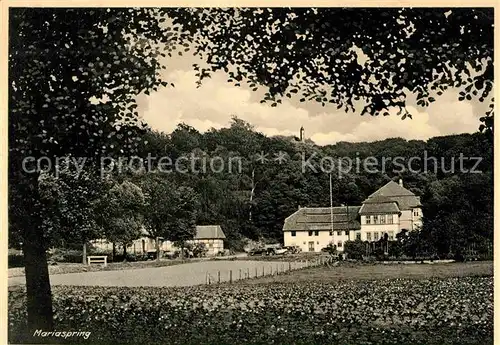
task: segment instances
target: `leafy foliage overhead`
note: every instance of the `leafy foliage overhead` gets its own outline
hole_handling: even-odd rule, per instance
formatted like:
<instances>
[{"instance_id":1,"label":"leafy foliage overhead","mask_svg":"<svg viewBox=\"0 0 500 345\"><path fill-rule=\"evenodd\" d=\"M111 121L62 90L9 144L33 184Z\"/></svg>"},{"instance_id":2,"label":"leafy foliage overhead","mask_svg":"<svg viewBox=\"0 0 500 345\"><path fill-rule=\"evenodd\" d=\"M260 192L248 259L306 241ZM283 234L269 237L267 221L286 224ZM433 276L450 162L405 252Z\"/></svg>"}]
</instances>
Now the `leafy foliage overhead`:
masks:
<instances>
[{"instance_id":1,"label":"leafy foliage overhead","mask_svg":"<svg viewBox=\"0 0 500 345\"><path fill-rule=\"evenodd\" d=\"M12 9L10 14L9 69L10 102L9 107L9 150L24 155L63 155L69 154L91 157L119 150L133 151L138 144L134 129L139 123L135 95L167 85L160 77L161 65L159 60L164 49L153 44L161 38L165 42L169 41L167 33L161 28L158 20L153 20L155 11L151 9L71 9L32 8L28 9Z\"/></svg>"},{"instance_id":2,"label":"leafy foliage overhead","mask_svg":"<svg viewBox=\"0 0 500 345\"><path fill-rule=\"evenodd\" d=\"M460 100L476 98L481 101L490 100L493 83L493 9L445 8L378 9L374 8L216 8L206 9L195 8L167 10L168 15L185 29L182 37L193 39L195 53L205 58L209 67L195 66L200 82L213 71L222 70L228 73L229 81L238 86L245 82L255 91L261 84L270 88L263 101L276 106L283 96L301 95L301 101L314 100L324 105L330 101L346 111L353 111L363 107L362 113L387 114L389 108L396 107L403 118L409 115L405 101L408 93L417 93L419 106L427 106L448 88L461 87ZM485 117L492 117L492 107Z\"/></svg>"}]
</instances>

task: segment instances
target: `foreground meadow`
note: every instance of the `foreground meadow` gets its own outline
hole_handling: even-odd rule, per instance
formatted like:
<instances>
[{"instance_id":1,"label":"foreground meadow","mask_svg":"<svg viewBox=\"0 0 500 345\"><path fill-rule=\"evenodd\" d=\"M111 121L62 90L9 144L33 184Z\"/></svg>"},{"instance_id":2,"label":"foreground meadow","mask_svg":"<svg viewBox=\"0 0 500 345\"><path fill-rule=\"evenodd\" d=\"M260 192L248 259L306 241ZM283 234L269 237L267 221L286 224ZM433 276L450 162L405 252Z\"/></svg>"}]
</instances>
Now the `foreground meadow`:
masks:
<instances>
[{"instance_id":1,"label":"foreground meadow","mask_svg":"<svg viewBox=\"0 0 500 345\"><path fill-rule=\"evenodd\" d=\"M325 283L304 282L265 284L227 284L181 288L159 288L153 287L135 288L54 286L55 329L63 331L92 331L88 340L73 338L73 342L95 344L121 343L202 344L435 344L493 344L493 277L453 277L412 280L408 279L391 279L352 281ZM23 330L25 319L25 288L18 287L9 291L9 342L32 341Z\"/></svg>"}]
</instances>

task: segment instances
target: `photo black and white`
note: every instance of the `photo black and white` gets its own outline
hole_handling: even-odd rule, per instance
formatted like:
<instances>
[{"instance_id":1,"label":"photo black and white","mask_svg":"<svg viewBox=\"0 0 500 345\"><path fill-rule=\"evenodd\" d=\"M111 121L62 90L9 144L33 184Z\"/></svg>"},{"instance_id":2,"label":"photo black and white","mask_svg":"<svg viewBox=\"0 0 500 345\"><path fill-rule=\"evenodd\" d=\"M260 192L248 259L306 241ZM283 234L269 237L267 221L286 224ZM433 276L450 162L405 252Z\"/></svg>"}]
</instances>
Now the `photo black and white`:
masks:
<instances>
[{"instance_id":1,"label":"photo black and white","mask_svg":"<svg viewBox=\"0 0 500 345\"><path fill-rule=\"evenodd\" d=\"M122 7L104 1L79 8L66 1L65 7L23 7L12 2L3 5L8 33L8 105L6 151L8 251L7 342L14 344L243 344L478 345L493 344L494 124L494 4L457 3L457 7L409 7L345 7L332 2L331 7L231 7L207 7L148 7L140 2Z\"/></svg>"}]
</instances>

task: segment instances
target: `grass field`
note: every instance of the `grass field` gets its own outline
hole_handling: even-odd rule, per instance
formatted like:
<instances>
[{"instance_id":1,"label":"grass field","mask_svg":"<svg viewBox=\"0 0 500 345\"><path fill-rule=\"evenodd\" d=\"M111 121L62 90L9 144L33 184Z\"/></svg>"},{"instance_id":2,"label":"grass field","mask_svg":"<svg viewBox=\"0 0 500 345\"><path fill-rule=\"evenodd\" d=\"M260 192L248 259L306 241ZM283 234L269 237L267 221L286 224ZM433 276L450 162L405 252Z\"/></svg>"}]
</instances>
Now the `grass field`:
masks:
<instances>
[{"instance_id":1,"label":"grass field","mask_svg":"<svg viewBox=\"0 0 500 345\"><path fill-rule=\"evenodd\" d=\"M338 266L330 267L320 267L303 270L295 271L289 274L272 277L266 277L253 280L247 280L239 282L241 284L285 283L293 283L303 281L325 282L326 283L347 280L368 280L391 279L403 278L408 279L420 279L477 276L493 276L493 261L478 261L476 262L455 263L417 264L365 264L342 262Z\"/></svg>"}]
</instances>

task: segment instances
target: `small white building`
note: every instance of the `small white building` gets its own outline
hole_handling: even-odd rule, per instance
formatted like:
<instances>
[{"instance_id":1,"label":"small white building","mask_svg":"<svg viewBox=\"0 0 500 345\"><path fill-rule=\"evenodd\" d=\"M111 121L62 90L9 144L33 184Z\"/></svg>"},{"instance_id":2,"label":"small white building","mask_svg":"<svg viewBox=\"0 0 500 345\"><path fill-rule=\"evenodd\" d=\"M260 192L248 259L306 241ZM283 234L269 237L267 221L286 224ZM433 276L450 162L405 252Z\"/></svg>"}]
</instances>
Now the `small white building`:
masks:
<instances>
[{"instance_id":1,"label":"small white building","mask_svg":"<svg viewBox=\"0 0 500 345\"><path fill-rule=\"evenodd\" d=\"M205 243L206 247L208 250L207 255L216 255L220 252L224 252L224 243L225 235L219 225L205 225L201 226L196 226L196 232L193 240L186 241L186 243L196 244L197 243ZM147 252L156 250L156 239L148 236L146 231L143 229L143 236L135 241L127 247L127 253L132 254L146 254ZM103 250L108 251L112 251L112 244L105 239L99 239L90 242L94 247ZM160 251L174 251L177 249L173 244L173 242L160 238ZM117 252L123 251L122 247L117 245Z\"/></svg>"},{"instance_id":2,"label":"small white building","mask_svg":"<svg viewBox=\"0 0 500 345\"><path fill-rule=\"evenodd\" d=\"M295 245L301 247L302 251L317 252L331 243L337 246L337 251L343 251L345 241L359 239L363 241L377 241L387 234L389 240L394 240L396 235L403 230L410 231L417 229L422 226L422 215L420 198L403 186L402 179L397 183L392 180L372 194L359 206L351 206L312 208L301 208L286 219L283 227L284 237L284 246L290 246Z\"/></svg>"},{"instance_id":3,"label":"small white building","mask_svg":"<svg viewBox=\"0 0 500 345\"><path fill-rule=\"evenodd\" d=\"M196 233L193 239L187 242L195 245L199 243L204 243L208 250L207 255L212 256L224 251L224 240L226 237L221 228L220 225L200 225L196 227ZM165 250L169 251L173 251L177 249L171 241L165 241Z\"/></svg>"}]
</instances>

